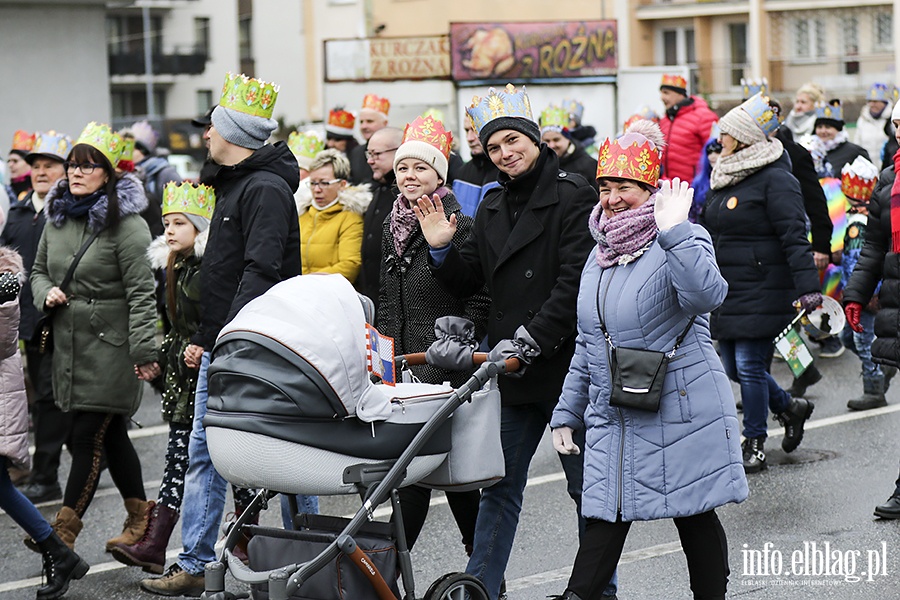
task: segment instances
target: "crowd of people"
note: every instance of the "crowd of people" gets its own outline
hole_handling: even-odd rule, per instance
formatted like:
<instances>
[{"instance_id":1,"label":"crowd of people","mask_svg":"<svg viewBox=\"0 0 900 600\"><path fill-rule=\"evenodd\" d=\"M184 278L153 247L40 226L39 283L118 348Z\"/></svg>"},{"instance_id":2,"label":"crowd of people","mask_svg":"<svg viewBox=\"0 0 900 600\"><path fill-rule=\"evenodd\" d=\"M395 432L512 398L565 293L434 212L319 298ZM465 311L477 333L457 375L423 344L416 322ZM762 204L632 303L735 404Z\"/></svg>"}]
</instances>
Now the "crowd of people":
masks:
<instances>
[{"instance_id":1,"label":"crowd of people","mask_svg":"<svg viewBox=\"0 0 900 600\"><path fill-rule=\"evenodd\" d=\"M397 354L424 350L436 341L435 320L464 317L491 360L518 358L521 368L501 379L501 437L506 475L484 490L447 493L468 562L466 572L482 581L491 600L505 597L504 575L516 536L529 465L548 426L578 518L579 551L562 600L616 598L616 567L632 522L671 517L678 529L695 598L724 599L729 575L726 534L714 509L749 497L748 475L765 470L769 412L784 429L782 451L797 450L815 407L805 391L823 377L816 362L799 372L786 390L770 375L775 339L801 312L815 313L828 293L843 301L847 326L822 340L817 363L850 350L859 357L864 393L846 403L852 411L886 406L885 393L898 369L900 185L895 177L900 109L895 88L876 82L850 136L842 104L813 82L800 86L787 113L768 93L766 80L745 82L743 102L720 116L677 75L663 75L658 91L664 114L643 106L627 117L619 133L602 141L583 121L584 105L562 98L535 117L526 92L509 85L474 98L462 126L471 160L464 163L441 115L431 110L401 128L389 126L390 100L368 93L357 114L340 107L329 111L324 134L299 130L272 144L277 85L228 73L220 103L196 119L210 153L197 182L184 182L158 149L158 135L146 121L120 131L91 122L75 140L57 131L16 132L7 162L11 182L0 191L3 227L0 239L0 411L8 424L0 434L0 506L29 534L24 544L42 555L46 582L37 592L38 600L58 599L89 567L74 551L102 471L107 468L126 508L122 533L105 543L114 560L156 574L140 583L149 594L197 597L204 591L204 566L213 561L228 485L212 464L204 427L212 349L221 330L247 303L288 278L316 273L339 274L373 302L377 330L393 338ZM146 382L159 389L169 437L157 499L147 500L140 460L127 432ZM400 490L407 547L412 547L427 517L431 489L415 485ZM652 355L665 367L640 389L627 385L627 357ZM420 382L462 384L471 373L428 365L412 368ZM291 529L295 512L317 513L317 497L281 497L284 526ZM875 515L900 519L900 481ZM183 549L167 569L165 550L180 519ZM62 501L54 521L47 524L31 503ZM236 515L247 509L255 491L232 487ZM835 237L829 210L836 196L847 227ZM60 454L67 446L73 459L64 485L59 485ZM621 398L657 393L656 405L636 407ZM36 445L33 459L27 454L29 425ZM832 271L840 274L837 289L827 284ZM234 552L246 560L246 538Z\"/></svg>"}]
</instances>

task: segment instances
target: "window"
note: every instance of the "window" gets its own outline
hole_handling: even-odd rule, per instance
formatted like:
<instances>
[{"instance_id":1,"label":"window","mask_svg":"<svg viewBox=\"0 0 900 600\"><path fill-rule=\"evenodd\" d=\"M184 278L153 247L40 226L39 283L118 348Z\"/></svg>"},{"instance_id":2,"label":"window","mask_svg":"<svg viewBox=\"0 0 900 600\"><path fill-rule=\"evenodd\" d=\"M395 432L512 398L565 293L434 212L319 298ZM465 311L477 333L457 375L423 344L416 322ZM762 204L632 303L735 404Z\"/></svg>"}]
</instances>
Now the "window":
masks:
<instances>
[{"instance_id":1,"label":"window","mask_svg":"<svg viewBox=\"0 0 900 600\"><path fill-rule=\"evenodd\" d=\"M659 58L659 63L666 65L692 65L696 64L696 59L694 37L695 39L693 28L678 28L674 29L666 29L661 31L661 50L662 54Z\"/></svg>"},{"instance_id":2,"label":"window","mask_svg":"<svg viewBox=\"0 0 900 600\"><path fill-rule=\"evenodd\" d=\"M747 24L743 23L733 23L728 26L729 31L731 63L732 63L730 82L732 86L740 86L742 77L744 79L744 69L748 61L747 42Z\"/></svg>"},{"instance_id":3,"label":"window","mask_svg":"<svg viewBox=\"0 0 900 600\"><path fill-rule=\"evenodd\" d=\"M252 47L252 16L241 16L239 23L239 56L240 60L252 60L253 56Z\"/></svg>"},{"instance_id":4,"label":"window","mask_svg":"<svg viewBox=\"0 0 900 600\"><path fill-rule=\"evenodd\" d=\"M197 90L196 95L196 114L205 114L213 104L213 94L212 90Z\"/></svg>"},{"instance_id":5,"label":"window","mask_svg":"<svg viewBox=\"0 0 900 600\"><path fill-rule=\"evenodd\" d=\"M114 119L130 119L143 118L149 116L148 112L147 99L145 90L133 90L113 91L111 94L112 115ZM166 105L165 107L166 94L164 90L154 89L154 99L156 115L166 115ZM203 111L208 110L209 104Z\"/></svg>"},{"instance_id":6,"label":"window","mask_svg":"<svg viewBox=\"0 0 900 600\"><path fill-rule=\"evenodd\" d=\"M819 18L800 18L794 20L793 25L792 49L793 59L815 61L824 59L826 54L825 27L824 19Z\"/></svg>"},{"instance_id":7,"label":"window","mask_svg":"<svg viewBox=\"0 0 900 600\"><path fill-rule=\"evenodd\" d=\"M195 39L195 51L207 57L210 57L210 18L198 17L194 19Z\"/></svg>"},{"instance_id":8,"label":"window","mask_svg":"<svg viewBox=\"0 0 900 600\"><path fill-rule=\"evenodd\" d=\"M696 64L695 40L694 29L686 29L684 33L685 43L686 62L691 65Z\"/></svg>"},{"instance_id":9,"label":"window","mask_svg":"<svg viewBox=\"0 0 900 600\"><path fill-rule=\"evenodd\" d=\"M664 60L663 64L668 65L678 65L678 57L677 30L667 30L663 32L663 42Z\"/></svg>"},{"instance_id":10,"label":"window","mask_svg":"<svg viewBox=\"0 0 900 600\"><path fill-rule=\"evenodd\" d=\"M893 46L893 17L892 12L880 12L875 15L874 30L875 48L883 50L890 50Z\"/></svg>"},{"instance_id":11,"label":"window","mask_svg":"<svg viewBox=\"0 0 900 600\"><path fill-rule=\"evenodd\" d=\"M143 18L139 16L112 15L107 17L107 28L108 51L113 55L139 53L143 52L144 38ZM150 16L150 23L151 49L154 54L161 54L162 38L162 20L160 16Z\"/></svg>"}]
</instances>

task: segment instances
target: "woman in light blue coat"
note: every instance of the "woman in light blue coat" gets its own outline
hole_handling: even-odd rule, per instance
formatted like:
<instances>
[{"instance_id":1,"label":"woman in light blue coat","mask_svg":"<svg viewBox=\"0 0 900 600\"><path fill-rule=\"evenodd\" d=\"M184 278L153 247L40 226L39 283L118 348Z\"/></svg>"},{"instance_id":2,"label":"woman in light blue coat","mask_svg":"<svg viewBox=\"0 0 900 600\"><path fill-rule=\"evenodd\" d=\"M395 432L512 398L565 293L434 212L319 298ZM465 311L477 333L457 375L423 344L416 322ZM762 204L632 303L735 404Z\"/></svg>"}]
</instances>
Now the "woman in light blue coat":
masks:
<instances>
[{"instance_id":1,"label":"woman in light blue coat","mask_svg":"<svg viewBox=\"0 0 900 600\"><path fill-rule=\"evenodd\" d=\"M576 351L551 423L555 449L564 454L579 452L572 440L573 431L586 430L582 511L588 522L566 591L560 598L570 600L597 599L614 572L632 521L673 518L686 554L694 599L724 599L729 573L725 533L714 511L716 507L748 497L740 446L740 430L730 383L710 339L707 313L719 306L727 294L727 284L719 272L709 236L702 227L687 222L693 192L684 181L663 182L657 191L660 149L664 142L657 126L646 120L632 125L622 137L602 145L598 168L601 200L590 217L590 228L598 242L583 270L578 299L578 332ZM611 406L610 346L670 352L683 332L686 336L667 366L658 412ZM608 343L601 328L600 317L610 339Z\"/></svg>"}]
</instances>

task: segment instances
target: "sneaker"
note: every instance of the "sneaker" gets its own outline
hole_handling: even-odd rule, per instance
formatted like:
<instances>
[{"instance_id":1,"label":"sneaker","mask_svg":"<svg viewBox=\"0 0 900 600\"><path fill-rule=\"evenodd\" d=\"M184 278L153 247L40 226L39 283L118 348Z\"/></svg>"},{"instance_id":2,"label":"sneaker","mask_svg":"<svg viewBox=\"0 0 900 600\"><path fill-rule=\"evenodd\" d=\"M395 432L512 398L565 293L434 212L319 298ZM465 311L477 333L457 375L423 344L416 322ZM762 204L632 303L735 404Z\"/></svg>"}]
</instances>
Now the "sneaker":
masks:
<instances>
[{"instance_id":1,"label":"sneaker","mask_svg":"<svg viewBox=\"0 0 900 600\"><path fill-rule=\"evenodd\" d=\"M810 417L814 409L814 404L803 398L794 398L791 402L787 410L774 416L785 429L785 433L782 443L782 449L787 453L793 452L798 447L802 440L804 433L804 427L805 423Z\"/></svg>"},{"instance_id":2,"label":"sneaker","mask_svg":"<svg viewBox=\"0 0 900 600\"><path fill-rule=\"evenodd\" d=\"M831 336L822 341L821 350L818 357L825 358L836 358L840 356L845 352L845 348L838 338L835 336Z\"/></svg>"},{"instance_id":3,"label":"sneaker","mask_svg":"<svg viewBox=\"0 0 900 600\"><path fill-rule=\"evenodd\" d=\"M159 578L151 578L142 580L140 584L142 589L153 594L170 597L178 596L199 597L205 592L204 575L195 576L183 570L176 562Z\"/></svg>"},{"instance_id":4,"label":"sneaker","mask_svg":"<svg viewBox=\"0 0 900 600\"><path fill-rule=\"evenodd\" d=\"M765 438L761 437L758 438L746 438L742 444L743 465L746 474L757 473L767 468L766 460L766 456L763 449Z\"/></svg>"}]
</instances>

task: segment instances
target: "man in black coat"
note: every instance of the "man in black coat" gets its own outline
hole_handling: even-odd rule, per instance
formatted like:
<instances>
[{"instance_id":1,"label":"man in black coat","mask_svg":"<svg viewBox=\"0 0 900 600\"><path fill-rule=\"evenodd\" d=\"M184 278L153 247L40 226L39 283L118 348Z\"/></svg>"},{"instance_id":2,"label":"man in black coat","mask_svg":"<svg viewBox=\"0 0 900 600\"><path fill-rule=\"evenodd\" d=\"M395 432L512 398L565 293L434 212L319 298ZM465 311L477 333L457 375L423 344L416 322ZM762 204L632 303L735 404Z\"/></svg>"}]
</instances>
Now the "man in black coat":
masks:
<instances>
[{"instance_id":1,"label":"man in black coat","mask_svg":"<svg viewBox=\"0 0 900 600\"><path fill-rule=\"evenodd\" d=\"M560 170L557 154L540 142L540 131L529 115L496 117L480 125L479 138L487 153L500 170L500 186L486 192L467 241L458 249L451 244L456 220L446 220L442 206L423 197L416 211L431 249L432 272L449 293L466 298L487 284L491 298L487 335L492 359L516 357L528 368L517 377L503 377L500 383L502 397L502 437L506 474L502 480L483 491L476 527L474 547L466 572L483 580L492 599L497 599L514 540L528 467L556 404L575 346L577 293L583 266L594 244L585 222L597 200L597 194L584 178ZM582 484L582 457L576 455L561 457L568 484L567 489L579 510ZM470 111L477 126L489 109L481 105ZM495 103L507 96L490 96Z\"/></svg>"},{"instance_id":2,"label":"man in black coat","mask_svg":"<svg viewBox=\"0 0 900 600\"><path fill-rule=\"evenodd\" d=\"M369 141L376 132L388 126L388 112L390 104L387 99L378 97L373 94L364 96L363 107L360 111L357 121L360 131L365 143L352 149L348 156L351 167L350 183L354 185L373 182L373 171L368 161L368 151Z\"/></svg>"}]
</instances>

